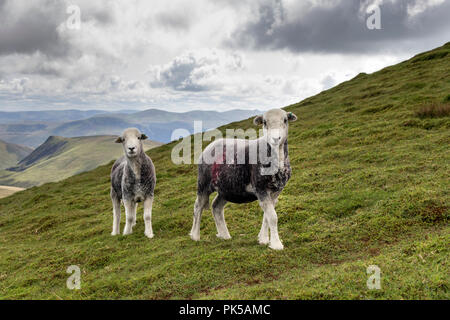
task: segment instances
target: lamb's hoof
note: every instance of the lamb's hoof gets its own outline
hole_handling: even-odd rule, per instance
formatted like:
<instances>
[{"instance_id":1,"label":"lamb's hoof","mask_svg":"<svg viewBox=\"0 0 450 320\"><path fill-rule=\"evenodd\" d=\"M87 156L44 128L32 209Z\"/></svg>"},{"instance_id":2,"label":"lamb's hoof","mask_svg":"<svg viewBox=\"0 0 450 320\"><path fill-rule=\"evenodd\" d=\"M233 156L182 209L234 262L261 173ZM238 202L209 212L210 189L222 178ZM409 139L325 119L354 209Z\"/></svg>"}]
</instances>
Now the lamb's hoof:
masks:
<instances>
[{"instance_id":1,"label":"lamb's hoof","mask_svg":"<svg viewBox=\"0 0 450 320\"><path fill-rule=\"evenodd\" d=\"M274 250L283 250L284 247L282 243L281 242L275 242L277 243L272 243L269 245L269 249L270 248Z\"/></svg>"},{"instance_id":2,"label":"lamb's hoof","mask_svg":"<svg viewBox=\"0 0 450 320\"><path fill-rule=\"evenodd\" d=\"M224 239L222 240L227 240L231 239L231 235L227 234L227 235L216 234L217 238Z\"/></svg>"},{"instance_id":3,"label":"lamb's hoof","mask_svg":"<svg viewBox=\"0 0 450 320\"><path fill-rule=\"evenodd\" d=\"M151 240L154 236L154 234L153 233L144 233L146 237L150 238Z\"/></svg>"},{"instance_id":4,"label":"lamb's hoof","mask_svg":"<svg viewBox=\"0 0 450 320\"><path fill-rule=\"evenodd\" d=\"M200 239L200 235L198 235L190 234L191 239L195 241L199 241Z\"/></svg>"},{"instance_id":5,"label":"lamb's hoof","mask_svg":"<svg viewBox=\"0 0 450 320\"><path fill-rule=\"evenodd\" d=\"M269 244L269 238L268 236L266 237L259 236L258 239L259 244L261 245L265 245Z\"/></svg>"}]
</instances>

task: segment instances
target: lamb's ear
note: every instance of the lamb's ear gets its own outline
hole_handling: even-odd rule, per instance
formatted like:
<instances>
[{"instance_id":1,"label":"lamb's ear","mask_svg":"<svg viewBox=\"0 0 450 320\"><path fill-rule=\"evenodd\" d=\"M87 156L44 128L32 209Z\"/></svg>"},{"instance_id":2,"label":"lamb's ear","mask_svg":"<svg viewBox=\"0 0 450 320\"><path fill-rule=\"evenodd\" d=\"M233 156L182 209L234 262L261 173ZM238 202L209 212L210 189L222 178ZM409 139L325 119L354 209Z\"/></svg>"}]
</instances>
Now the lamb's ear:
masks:
<instances>
[{"instance_id":1,"label":"lamb's ear","mask_svg":"<svg viewBox=\"0 0 450 320\"><path fill-rule=\"evenodd\" d=\"M294 121L295 121L297 120L297 116L291 112L289 112L288 115L288 120L293 122Z\"/></svg>"},{"instance_id":2,"label":"lamb's ear","mask_svg":"<svg viewBox=\"0 0 450 320\"><path fill-rule=\"evenodd\" d=\"M149 138L144 134L141 134L140 140L145 140Z\"/></svg>"},{"instance_id":3,"label":"lamb's ear","mask_svg":"<svg viewBox=\"0 0 450 320\"><path fill-rule=\"evenodd\" d=\"M117 140L116 138L115 143L123 143L123 138L119 136L118 138L117 136Z\"/></svg>"},{"instance_id":4,"label":"lamb's ear","mask_svg":"<svg viewBox=\"0 0 450 320\"><path fill-rule=\"evenodd\" d=\"M263 116L258 116L254 118L253 123L256 125L261 125L263 122Z\"/></svg>"}]
</instances>

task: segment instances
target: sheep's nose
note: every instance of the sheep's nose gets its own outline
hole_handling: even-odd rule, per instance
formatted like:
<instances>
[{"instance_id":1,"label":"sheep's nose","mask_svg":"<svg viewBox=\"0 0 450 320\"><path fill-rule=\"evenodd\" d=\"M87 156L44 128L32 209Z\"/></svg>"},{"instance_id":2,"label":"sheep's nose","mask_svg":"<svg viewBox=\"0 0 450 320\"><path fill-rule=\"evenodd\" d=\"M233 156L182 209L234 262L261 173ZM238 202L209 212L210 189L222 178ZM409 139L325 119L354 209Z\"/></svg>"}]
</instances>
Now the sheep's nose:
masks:
<instances>
[{"instance_id":1,"label":"sheep's nose","mask_svg":"<svg viewBox=\"0 0 450 320\"><path fill-rule=\"evenodd\" d=\"M135 149L135 147L129 147L129 149L128 147L129 151L133 152Z\"/></svg>"},{"instance_id":2,"label":"sheep's nose","mask_svg":"<svg viewBox=\"0 0 450 320\"><path fill-rule=\"evenodd\" d=\"M272 138L272 139L274 143L274 144L278 144L280 140L279 136L278 138Z\"/></svg>"}]
</instances>

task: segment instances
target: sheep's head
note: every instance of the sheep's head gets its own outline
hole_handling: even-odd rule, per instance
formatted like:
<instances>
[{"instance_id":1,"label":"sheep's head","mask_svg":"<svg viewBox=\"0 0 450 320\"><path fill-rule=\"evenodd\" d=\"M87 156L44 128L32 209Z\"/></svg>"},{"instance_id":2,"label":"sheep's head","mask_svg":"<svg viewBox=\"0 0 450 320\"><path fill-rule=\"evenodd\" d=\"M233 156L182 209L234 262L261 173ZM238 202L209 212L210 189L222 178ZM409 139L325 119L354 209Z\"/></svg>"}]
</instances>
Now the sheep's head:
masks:
<instances>
[{"instance_id":1,"label":"sheep's head","mask_svg":"<svg viewBox=\"0 0 450 320\"><path fill-rule=\"evenodd\" d=\"M118 143L122 143L124 151L127 157L131 158L135 157L140 154L143 150L143 145L142 140L147 139L147 136L139 131L138 129L134 128L127 128L122 134L122 135L117 138L115 142Z\"/></svg>"},{"instance_id":2,"label":"sheep's head","mask_svg":"<svg viewBox=\"0 0 450 320\"><path fill-rule=\"evenodd\" d=\"M287 112L281 109L273 109L268 111L262 115L254 118L254 125L263 125L263 132L266 137L269 144L275 146L282 144L286 141L288 134L289 121L297 121L297 116L291 112Z\"/></svg>"}]
</instances>

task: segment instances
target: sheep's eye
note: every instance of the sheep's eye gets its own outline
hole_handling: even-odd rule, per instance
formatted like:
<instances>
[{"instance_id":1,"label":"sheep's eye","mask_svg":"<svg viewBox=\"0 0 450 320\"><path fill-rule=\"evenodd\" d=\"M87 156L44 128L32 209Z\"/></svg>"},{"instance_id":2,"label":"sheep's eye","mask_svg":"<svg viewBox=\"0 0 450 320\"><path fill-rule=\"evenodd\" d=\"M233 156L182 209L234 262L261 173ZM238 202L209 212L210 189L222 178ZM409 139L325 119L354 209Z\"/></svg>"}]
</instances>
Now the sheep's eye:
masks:
<instances>
[{"instance_id":1,"label":"sheep's eye","mask_svg":"<svg viewBox=\"0 0 450 320\"><path fill-rule=\"evenodd\" d=\"M285 125L288 121L287 118L285 118L284 121Z\"/></svg>"},{"instance_id":2,"label":"sheep's eye","mask_svg":"<svg viewBox=\"0 0 450 320\"><path fill-rule=\"evenodd\" d=\"M267 126L267 121L265 119L263 122L264 127L265 126Z\"/></svg>"}]
</instances>

